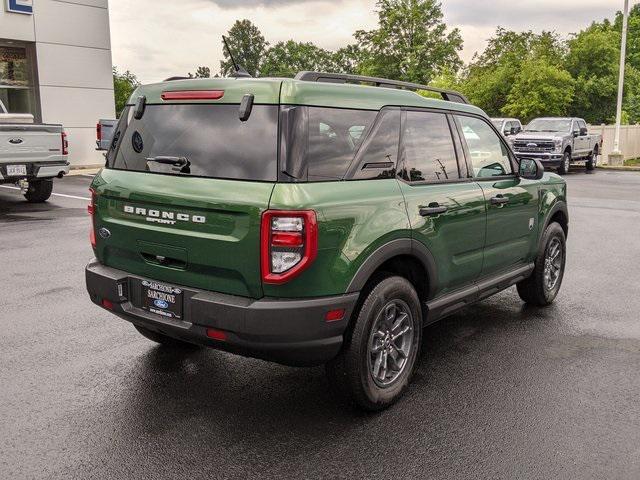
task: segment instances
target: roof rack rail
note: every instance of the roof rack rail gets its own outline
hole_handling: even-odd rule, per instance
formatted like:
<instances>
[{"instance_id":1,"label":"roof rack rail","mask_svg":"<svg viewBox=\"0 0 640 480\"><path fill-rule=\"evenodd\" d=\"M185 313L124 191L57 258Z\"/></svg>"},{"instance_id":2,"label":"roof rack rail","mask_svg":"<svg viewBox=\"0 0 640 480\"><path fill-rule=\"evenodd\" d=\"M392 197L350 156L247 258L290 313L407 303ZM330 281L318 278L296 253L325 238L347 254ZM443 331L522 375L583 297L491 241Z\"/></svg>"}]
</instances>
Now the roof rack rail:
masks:
<instances>
[{"instance_id":1,"label":"roof rack rail","mask_svg":"<svg viewBox=\"0 0 640 480\"><path fill-rule=\"evenodd\" d=\"M465 96L459 92L441 89L429 86L409 82L399 81L381 78L356 75L306 71L302 71L297 74L295 78L297 80L315 82L338 83L372 84L377 87L381 87L412 90L410 91L423 90L440 94L443 100L459 103L470 104Z\"/></svg>"},{"instance_id":2,"label":"roof rack rail","mask_svg":"<svg viewBox=\"0 0 640 480\"><path fill-rule=\"evenodd\" d=\"M172 76L174 77L170 77L162 81L165 81L163 82L182 80L187 80L191 78L192 77L176 76Z\"/></svg>"}]
</instances>

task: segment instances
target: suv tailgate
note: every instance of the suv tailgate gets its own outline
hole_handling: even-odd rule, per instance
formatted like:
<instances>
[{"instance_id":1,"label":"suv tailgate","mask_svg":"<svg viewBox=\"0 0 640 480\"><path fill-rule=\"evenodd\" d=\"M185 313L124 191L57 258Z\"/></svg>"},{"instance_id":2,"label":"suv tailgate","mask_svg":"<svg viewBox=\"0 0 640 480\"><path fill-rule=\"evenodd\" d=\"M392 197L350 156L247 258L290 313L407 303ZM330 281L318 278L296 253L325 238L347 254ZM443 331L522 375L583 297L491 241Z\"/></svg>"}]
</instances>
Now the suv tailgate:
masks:
<instances>
[{"instance_id":1,"label":"suv tailgate","mask_svg":"<svg viewBox=\"0 0 640 480\"><path fill-rule=\"evenodd\" d=\"M262 297L260 265L260 223L262 211L267 210L274 183L172 176L105 169L95 179L93 185L97 195L97 205L94 222L97 234L97 257L105 265L167 283L256 298Z\"/></svg>"}]
</instances>

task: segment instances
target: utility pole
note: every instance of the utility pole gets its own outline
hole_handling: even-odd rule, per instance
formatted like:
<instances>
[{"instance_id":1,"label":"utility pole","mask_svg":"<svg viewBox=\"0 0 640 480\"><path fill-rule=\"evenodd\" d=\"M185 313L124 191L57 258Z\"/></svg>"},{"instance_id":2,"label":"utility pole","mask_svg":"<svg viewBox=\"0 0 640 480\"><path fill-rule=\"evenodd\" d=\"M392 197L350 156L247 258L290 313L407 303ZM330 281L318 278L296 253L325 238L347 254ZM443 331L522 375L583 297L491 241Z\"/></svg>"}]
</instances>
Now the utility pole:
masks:
<instances>
[{"instance_id":1,"label":"utility pole","mask_svg":"<svg viewBox=\"0 0 640 480\"><path fill-rule=\"evenodd\" d=\"M627 31L628 27L629 0L624 0L624 6L622 31L620 63L618 89L616 119L614 146L614 150L609 156L609 165L622 165L624 162L624 156L620 150L620 136L624 83L626 56Z\"/></svg>"}]
</instances>

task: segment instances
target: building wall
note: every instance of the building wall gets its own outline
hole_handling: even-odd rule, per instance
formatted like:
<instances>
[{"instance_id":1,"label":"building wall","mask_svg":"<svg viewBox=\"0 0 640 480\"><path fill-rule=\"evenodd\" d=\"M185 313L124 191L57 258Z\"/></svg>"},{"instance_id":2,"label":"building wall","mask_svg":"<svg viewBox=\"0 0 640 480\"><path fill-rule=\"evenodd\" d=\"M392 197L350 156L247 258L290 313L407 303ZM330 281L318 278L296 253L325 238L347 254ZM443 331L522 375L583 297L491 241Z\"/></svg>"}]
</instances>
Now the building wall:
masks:
<instances>
[{"instance_id":1,"label":"building wall","mask_svg":"<svg viewBox=\"0 0 640 480\"><path fill-rule=\"evenodd\" d=\"M70 146L70 161L73 166L91 166L105 163L102 154L95 151L95 126L99 118L115 118L115 113L108 6L108 0L35 0L34 5L34 14L30 16L4 12L4 4L0 8L0 37L8 39L35 42L39 99L42 121L46 123L62 123L67 133Z\"/></svg>"}]
</instances>

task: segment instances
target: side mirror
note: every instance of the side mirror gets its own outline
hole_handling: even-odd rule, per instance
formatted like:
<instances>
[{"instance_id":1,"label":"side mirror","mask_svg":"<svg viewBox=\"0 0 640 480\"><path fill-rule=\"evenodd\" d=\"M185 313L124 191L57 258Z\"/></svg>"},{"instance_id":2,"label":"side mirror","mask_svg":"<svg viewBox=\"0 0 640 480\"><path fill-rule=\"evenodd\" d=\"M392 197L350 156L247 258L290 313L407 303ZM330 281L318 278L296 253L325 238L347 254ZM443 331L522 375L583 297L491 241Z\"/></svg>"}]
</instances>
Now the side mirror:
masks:
<instances>
[{"instance_id":1,"label":"side mirror","mask_svg":"<svg viewBox=\"0 0 640 480\"><path fill-rule=\"evenodd\" d=\"M519 173L520 177L527 179L534 180L539 180L543 177L544 171L544 167L540 161L541 160L530 158L521 158L519 168Z\"/></svg>"},{"instance_id":2,"label":"side mirror","mask_svg":"<svg viewBox=\"0 0 640 480\"><path fill-rule=\"evenodd\" d=\"M588 135L588 128L586 127L581 127L580 130L580 136L584 136Z\"/></svg>"},{"instance_id":3,"label":"side mirror","mask_svg":"<svg viewBox=\"0 0 640 480\"><path fill-rule=\"evenodd\" d=\"M514 133L512 132L514 131L507 129L505 129L503 132L504 136L508 136Z\"/></svg>"}]
</instances>

